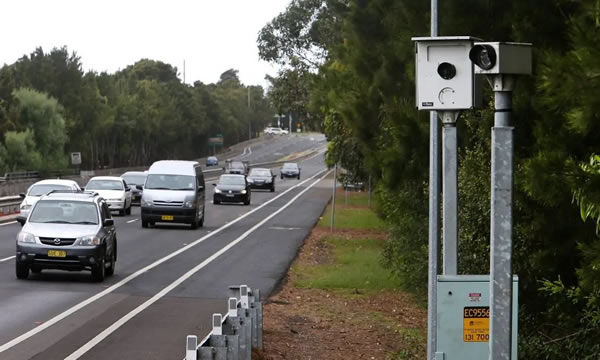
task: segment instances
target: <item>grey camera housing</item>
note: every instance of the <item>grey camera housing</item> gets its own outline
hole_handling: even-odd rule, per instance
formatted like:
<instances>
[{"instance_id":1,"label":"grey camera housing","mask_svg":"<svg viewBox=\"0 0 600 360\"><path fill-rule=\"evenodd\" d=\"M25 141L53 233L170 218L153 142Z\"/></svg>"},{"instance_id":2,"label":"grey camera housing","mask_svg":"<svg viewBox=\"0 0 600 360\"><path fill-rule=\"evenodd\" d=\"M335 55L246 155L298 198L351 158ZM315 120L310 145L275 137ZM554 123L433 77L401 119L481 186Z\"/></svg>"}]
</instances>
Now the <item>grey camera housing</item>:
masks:
<instances>
[{"instance_id":1,"label":"grey camera housing","mask_svg":"<svg viewBox=\"0 0 600 360\"><path fill-rule=\"evenodd\" d=\"M493 75L497 74L518 75L530 75L532 72L532 43L501 42L475 42L473 45L473 50L475 50L477 46L489 46L494 49L496 58L495 66L487 70L480 67L475 64L475 74L482 74Z\"/></svg>"},{"instance_id":2,"label":"grey camera housing","mask_svg":"<svg viewBox=\"0 0 600 360\"><path fill-rule=\"evenodd\" d=\"M469 54L474 42L481 40L468 36L445 36L443 37L416 37L411 39L416 42L416 105L419 110L460 110L480 107L481 101L480 81L474 75L474 65L469 58Z\"/></svg>"}]
</instances>

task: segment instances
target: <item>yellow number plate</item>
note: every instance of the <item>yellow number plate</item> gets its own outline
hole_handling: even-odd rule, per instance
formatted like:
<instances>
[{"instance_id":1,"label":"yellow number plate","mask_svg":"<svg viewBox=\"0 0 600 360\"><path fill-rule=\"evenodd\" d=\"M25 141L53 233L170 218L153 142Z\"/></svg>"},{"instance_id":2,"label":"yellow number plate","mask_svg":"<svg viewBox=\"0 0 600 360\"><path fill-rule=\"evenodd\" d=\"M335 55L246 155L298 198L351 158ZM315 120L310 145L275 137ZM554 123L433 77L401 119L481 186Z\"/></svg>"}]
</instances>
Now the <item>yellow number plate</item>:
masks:
<instances>
[{"instance_id":1,"label":"yellow number plate","mask_svg":"<svg viewBox=\"0 0 600 360\"><path fill-rule=\"evenodd\" d=\"M463 315L463 342L489 342L489 314L490 312L489 307L465 307Z\"/></svg>"},{"instance_id":2,"label":"yellow number plate","mask_svg":"<svg viewBox=\"0 0 600 360\"><path fill-rule=\"evenodd\" d=\"M62 257L62 258L66 257L66 251L60 250L48 250L48 256L51 257Z\"/></svg>"},{"instance_id":3,"label":"yellow number plate","mask_svg":"<svg viewBox=\"0 0 600 360\"><path fill-rule=\"evenodd\" d=\"M161 215L161 220L166 221L173 221L173 219L174 219L172 215L163 215L162 217Z\"/></svg>"}]
</instances>

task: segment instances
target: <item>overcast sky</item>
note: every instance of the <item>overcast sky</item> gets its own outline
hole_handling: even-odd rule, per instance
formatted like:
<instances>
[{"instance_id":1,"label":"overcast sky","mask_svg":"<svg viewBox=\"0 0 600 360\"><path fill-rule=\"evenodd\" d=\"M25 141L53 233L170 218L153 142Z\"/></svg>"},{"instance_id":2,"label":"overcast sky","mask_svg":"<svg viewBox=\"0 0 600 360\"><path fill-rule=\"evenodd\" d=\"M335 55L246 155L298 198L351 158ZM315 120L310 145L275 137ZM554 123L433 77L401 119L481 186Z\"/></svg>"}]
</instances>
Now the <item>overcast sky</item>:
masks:
<instances>
[{"instance_id":1,"label":"overcast sky","mask_svg":"<svg viewBox=\"0 0 600 360\"><path fill-rule=\"evenodd\" d=\"M217 82L220 74L230 68L238 69L242 83L266 85L264 78L266 73L275 75L277 68L259 60L256 42L258 32L262 27L285 9L290 0L70 0L20 0L2 2L0 25L0 64L12 64L22 56L30 53L40 45L47 53L54 47L67 46L70 52L75 51L81 58L84 70L107 71L112 73L129 65L144 57L165 62L177 67L182 75L184 59L186 66L186 83L192 84L196 79L206 83Z\"/></svg>"}]
</instances>

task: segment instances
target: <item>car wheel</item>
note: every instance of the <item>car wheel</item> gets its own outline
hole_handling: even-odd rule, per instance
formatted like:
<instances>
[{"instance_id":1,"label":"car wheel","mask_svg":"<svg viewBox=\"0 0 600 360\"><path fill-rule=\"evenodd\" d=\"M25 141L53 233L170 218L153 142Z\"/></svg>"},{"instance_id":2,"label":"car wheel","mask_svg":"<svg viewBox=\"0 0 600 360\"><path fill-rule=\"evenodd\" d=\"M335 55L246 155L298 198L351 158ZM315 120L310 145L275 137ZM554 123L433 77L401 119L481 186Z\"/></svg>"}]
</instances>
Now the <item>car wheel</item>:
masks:
<instances>
[{"instance_id":1,"label":"car wheel","mask_svg":"<svg viewBox=\"0 0 600 360\"><path fill-rule=\"evenodd\" d=\"M33 274L40 274L42 271L42 269L38 266L31 266L30 269Z\"/></svg>"},{"instance_id":2,"label":"car wheel","mask_svg":"<svg viewBox=\"0 0 600 360\"><path fill-rule=\"evenodd\" d=\"M111 276L114 274L116 262L116 248L115 248L112 255L111 256L110 261L110 265L107 269L106 267L105 273L107 276Z\"/></svg>"},{"instance_id":3,"label":"car wheel","mask_svg":"<svg viewBox=\"0 0 600 360\"><path fill-rule=\"evenodd\" d=\"M118 211L120 216L124 216L126 212L126 211L127 210L123 209Z\"/></svg>"},{"instance_id":4,"label":"car wheel","mask_svg":"<svg viewBox=\"0 0 600 360\"><path fill-rule=\"evenodd\" d=\"M199 227L203 227L204 223L204 213L201 219L200 219L198 223Z\"/></svg>"},{"instance_id":5,"label":"car wheel","mask_svg":"<svg viewBox=\"0 0 600 360\"><path fill-rule=\"evenodd\" d=\"M142 220L141 225L142 223L142 228L148 228L148 221Z\"/></svg>"},{"instance_id":6,"label":"car wheel","mask_svg":"<svg viewBox=\"0 0 600 360\"><path fill-rule=\"evenodd\" d=\"M29 271L30 269L28 264L22 263L18 261L16 261L16 277L19 279L27 279L27 278L29 275Z\"/></svg>"},{"instance_id":7,"label":"car wheel","mask_svg":"<svg viewBox=\"0 0 600 360\"><path fill-rule=\"evenodd\" d=\"M214 200L213 198L213 204L218 205L221 203L220 201L215 198Z\"/></svg>"},{"instance_id":8,"label":"car wheel","mask_svg":"<svg viewBox=\"0 0 600 360\"><path fill-rule=\"evenodd\" d=\"M132 205L131 202L129 206L126 210L126 215L130 215L132 210L131 207L132 209Z\"/></svg>"},{"instance_id":9,"label":"car wheel","mask_svg":"<svg viewBox=\"0 0 600 360\"><path fill-rule=\"evenodd\" d=\"M245 205L250 205L250 196L249 196L245 199L244 204Z\"/></svg>"},{"instance_id":10,"label":"car wheel","mask_svg":"<svg viewBox=\"0 0 600 360\"><path fill-rule=\"evenodd\" d=\"M270 192L274 192L275 191L275 187L273 184L270 190Z\"/></svg>"},{"instance_id":11,"label":"car wheel","mask_svg":"<svg viewBox=\"0 0 600 360\"><path fill-rule=\"evenodd\" d=\"M280 177L283 181L284 176L282 175L280 175Z\"/></svg>"},{"instance_id":12,"label":"car wheel","mask_svg":"<svg viewBox=\"0 0 600 360\"><path fill-rule=\"evenodd\" d=\"M92 267L92 272L91 276L93 281L96 282L100 282L104 281L106 274L105 262L105 258L103 257L102 257L97 265Z\"/></svg>"},{"instance_id":13,"label":"car wheel","mask_svg":"<svg viewBox=\"0 0 600 360\"><path fill-rule=\"evenodd\" d=\"M298 174L297 179L300 180L300 175L299 176Z\"/></svg>"},{"instance_id":14,"label":"car wheel","mask_svg":"<svg viewBox=\"0 0 600 360\"><path fill-rule=\"evenodd\" d=\"M199 220L195 219L191 222L191 229L194 230L198 228L198 221Z\"/></svg>"}]
</instances>

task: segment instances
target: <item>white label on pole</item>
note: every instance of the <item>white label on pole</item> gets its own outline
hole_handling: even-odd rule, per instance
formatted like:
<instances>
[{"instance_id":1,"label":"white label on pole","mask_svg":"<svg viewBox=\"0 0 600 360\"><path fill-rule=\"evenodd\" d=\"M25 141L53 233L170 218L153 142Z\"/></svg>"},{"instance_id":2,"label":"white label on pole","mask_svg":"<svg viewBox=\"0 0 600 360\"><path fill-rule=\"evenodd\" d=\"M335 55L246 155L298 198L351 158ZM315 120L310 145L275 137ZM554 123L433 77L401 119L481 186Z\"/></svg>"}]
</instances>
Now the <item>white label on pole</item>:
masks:
<instances>
[{"instance_id":1,"label":"white label on pole","mask_svg":"<svg viewBox=\"0 0 600 360\"><path fill-rule=\"evenodd\" d=\"M81 153L79 152L73 152L69 155L71 155L71 164L74 165L80 165L81 163Z\"/></svg>"}]
</instances>

